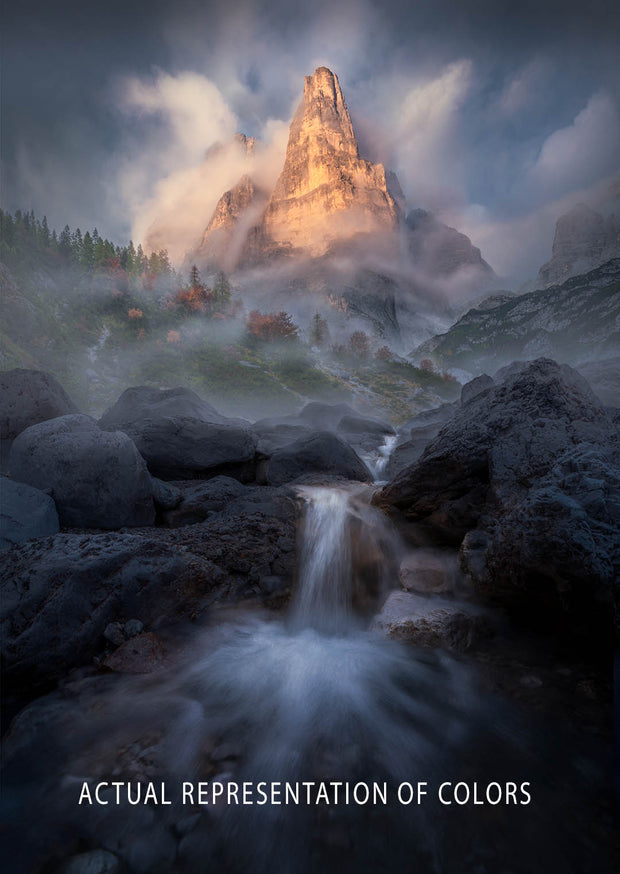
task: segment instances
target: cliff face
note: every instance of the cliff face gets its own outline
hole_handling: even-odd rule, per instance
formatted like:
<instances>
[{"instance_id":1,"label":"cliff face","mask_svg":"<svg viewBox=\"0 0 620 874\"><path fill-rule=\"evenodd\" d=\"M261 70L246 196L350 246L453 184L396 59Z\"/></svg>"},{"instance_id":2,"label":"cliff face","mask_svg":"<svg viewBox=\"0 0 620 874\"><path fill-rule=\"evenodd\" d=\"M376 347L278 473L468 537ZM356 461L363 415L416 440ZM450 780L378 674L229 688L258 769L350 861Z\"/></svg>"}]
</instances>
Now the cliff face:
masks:
<instances>
[{"instance_id":1,"label":"cliff face","mask_svg":"<svg viewBox=\"0 0 620 874\"><path fill-rule=\"evenodd\" d=\"M474 246L466 235L438 221L433 215L421 209L411 210L406 219L406 227L410 232L407 237L409 250L415 264L432 276L445 277L464 267L477 268L481 274L493 275L492 269L482 257L480 250Z\"/></svg>"},{"instance_id":2,"label":"cliff face","mask_svg":"<svg viewBox=\"0 0 620 874\"><path fill-rule=\"evenodd\" d=\"M314 256L324 255L334 241L352 237L359 233L383 232L396 229L402 210L390 190L389 177L383 166L361 159L350 116L337 76L325 67L319 67L313 75L305 78L304 95L291 125L285 163L251 246L252 255L258 256L281 250L299 250Z\"/></svg>"},{"instance_id":3,"label":"cliff face","mask_svg":"<svg viewBox=\"0 0 620 874\"><path fill-rule=\"evenodd\" d=\"M552 250L552 257L540 270L536 281L537 287L548 287L595 268L609 260L620 256L620 230L613 216L606 218L583 204L578 204L566 214L560 217L557 222Z\"/></svg>"},{"instance_id":4,"label":"cliff face","mask_svg":"<svg viewBox=\"0 0 620 874\"><path fill-rule=\"evenodd\" d=\"M325 256L348 254L358 263L358 256L379 255L380 262L398 264L401 275L413 264L425 275L436 278L446 277L467 266L483 280L493 273L466 236L443 224L422 210L413 210L405 220L405 199L395 174L361 157L350 114L337 76L324 66L305 78L303 97L291 124L284 166L272 192L260 191L252 177L254 141L238 134L238 142L248 157L247 172L234 187L222 195L199 244L189 258L203 266L222 268L228 272L292 256L301 256L304 263L330 260Z\"/></svg>"},{"instance_id":5,"label":"cliff face","mask_svg":"<svg viewBox=\"0 0 620 874\"><path fill-rule=\"evenodd\" d=\"M241 252L244 247L248 231L253 221L258 219L268 200L268 193L257 187L250 176L245 174L232 189L224 193L218 202L212 217L204 233L193 259L206 263L217 265L228 272L234 269L240 257Z\"/></svg>"}]
</instances>

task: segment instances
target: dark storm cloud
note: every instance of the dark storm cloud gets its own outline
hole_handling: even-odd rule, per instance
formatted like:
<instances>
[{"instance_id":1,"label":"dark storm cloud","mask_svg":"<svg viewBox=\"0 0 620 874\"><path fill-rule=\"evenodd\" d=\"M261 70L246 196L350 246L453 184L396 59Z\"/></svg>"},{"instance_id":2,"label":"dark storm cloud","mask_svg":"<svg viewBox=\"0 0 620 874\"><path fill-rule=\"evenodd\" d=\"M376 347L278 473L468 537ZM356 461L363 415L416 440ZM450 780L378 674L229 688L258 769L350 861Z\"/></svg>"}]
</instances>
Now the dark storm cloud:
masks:
<instances>
[{"instance_id":1,"label":"dark storm cloud","mask_svg":"<svg viewBox=\"0 0 620 874\"><path fill-rule=\"evenodd\" d=\"M618 169L618 98L620 86L616 52L620 18L616 3L502 2L495 0L420 0L414 3L365 0L295 4L281 0L238 2L153 2L23 3L4 12L3 33L3 202L10 208L34 208L56 224L94 226L120 240L148 222L139 220L157 210L163 197L173 211L176 173L187 190L196 156L233 125L272 141L275 156L282 145L282 130L300 96L302 76L324 62L340 75L364 153L395 166L412 203L433 208L468 231L501 269L514 270L520 234L529 272L547 256L556 212L577 196L604 199L608 181ZM192 93L205 102L193 118L174 109L174 101L185 102ZM218 126L200 120L217 106L223 119L222 100L231 114ZM187 125L206 141L192 145L183 135Z\"/></svg>"}]
</instances>

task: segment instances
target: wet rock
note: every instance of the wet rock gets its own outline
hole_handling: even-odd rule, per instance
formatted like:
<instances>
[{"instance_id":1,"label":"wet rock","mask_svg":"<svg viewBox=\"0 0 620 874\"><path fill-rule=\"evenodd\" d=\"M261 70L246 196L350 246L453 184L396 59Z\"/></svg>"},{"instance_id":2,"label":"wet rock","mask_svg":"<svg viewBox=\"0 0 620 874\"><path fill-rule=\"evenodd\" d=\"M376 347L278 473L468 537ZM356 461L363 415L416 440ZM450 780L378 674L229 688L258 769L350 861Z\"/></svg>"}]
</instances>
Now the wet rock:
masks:
<instances>
[{"instance_id":1,"label":"wet rock","mask_svg":"<svg viewBox=\"0 0 620 874\"><path fill-rule=\"evenodd\" d=\"M51 374L42 371L23 369L14 369L0 374L0 440L13 439L30 426L51 419L78 412L78 409L59 383Z\"/></svg>"},{"instance_id":2,"label":"wet rock","mask_svg":"<svg viewBox=\"0 0 620 874\"><path fill-rule=\"evenodd\" d=\"M388 597L381 611L375 618L373 627L392 639L407 641L418 646L437 648L442 647L465 651L477 645L492 633L492 625L484 612L470 605L449 600L436 598L427 598L404 592L393 592Z\"/></svg>"},{"instance_id":3,"label":"wet rock","mask_svg":"<svg viewBox=\"0 0 620 874\"><path fill-rule=\"evenodd\" d=\"M172 623L199 611L218 580L218 569L207 560L149 538L131 534L109 534L87 535L69 533L11 548L10 559L0 571L2 651L8 677L15 678L25 675L35 679L55 679L74 666L88 663L105 645L104 632L109 640L124 642L123 623L137 616L148 626L163 622Z\"/></svg>"},{"instance_id":4,"label":"wet rock","mask_svg":"<svg viewBox=\"0 0 620 874\"><path fill-rule=\"evenodd\" d=\"M372 482L372 476L366 466L352 448L338 436L328 431L320 431L301 438L288 446L274 452L268 464L266 475L268 483L272 485L280 485L313 474L325 474L365 482Z\"/></svg>"},{"instance_id":5,"label":"wet rock","mask_svg":"<svg viewBox=\"0 0 620 874\"><path fill-rule=\"evenodd\" d=\"M443 404L438 407L419 413L402 426L399 431L399 441L389 458L387 470L388 478L392 479L405 469L413 465L421 456L428 445L439 433L447 422L452 419L460 403L456 402Z\"/></svg>"},{"instance_id":6,"label":"wet rock","mask_svg":"<svg viewBox=\"0 0 620 874\"><path fill-rule=\"evenodd\" d=\"M431 424L429 425L417 428L411 430L411 439L405 441L401 443L393 450L388 461L388 476L392 479L400 472L410 467L419 459L430 442L439 432L443 426L440 424Z\"/></svg>"},{"instance_id":7,"label":"wet rock","mask_svg":"<svg viewBox=\"0 0 620 874\"><path fill-rule=\"evenodd\" d=\"M125 623L123 631L128 638L131 638L142 633L144 626L140 620L136 619L132 619Z\"/></svg>"},{"instance_id":8,"label":"wet rock","mask_svg":"<svg viewBox=\"0 0 620 874\"><path fill-rule=\"evenodd\" d=\"M210 515L224 510L232 500L241 496L246 492L246 487L237 480L226 476L218 476L204 482L184 484L183 488L179 490L181 498L175 509L163 514L164 523L171 527L193 524L203 521Z\"/></svg>"},{"instance_id":9,"label":"wet rock","mask_svg":"<svg viewBox=\"0 0 620 874\"><path fill-rule=\"evenodd\" d=\"M0 550L17 543L57 533L59 529L59 522L54 499L38 489L1 476L0 481Z\"/></svg>"},{"instance_id":10,"label":"wet rock","mask_svg":"<svg viewBox=\"0 0 620 874\"><path fill-rule=\"evenodd\" d=\"M135 636L124 642L109 656L102 662L103 666L118 673L139 674L149 673L157 669L161 664L164 658L164 649L158 637L152 633L146 633Z\"/></svg>"},{"instance_id":11,"label":"wet rock","mask_svg":"<svg viewBox=\"0 0 620 874\"><path fill-rule=\"evenodd\" d=\"M155 477L151 477L153 492L153 499L158 510L167 511L175 509L181 501L183 496L181 489L171 483L167 483Z\"/></svg>"},{"instance_id":12,"label":"wet rock","mask_svg":"<svg viewBox=\"0 0 620 874\"><path fill-rule=\"evenodd\" d=\"M456 553L445 554L419 549L405 557L401 562L399 572L399 580L402 586L406 591L410 591L431 594L445 593L454 591L456 579L458 575L457 558Z\"/></svg>"},{"instance_id":13,"label":"wet rock","mask_svg":"<svg viewBox=\"0 0 620 874\"><path fill-rule=\"evenodd\" d=\"M123 623L116 621L108 623L103 633L104 638L115 646L120 646L125 642L126 638L124 631Z\"/></svg>"},{"instance_id":14,"label":"wet rock","mask_svg":"<svg viewBox=\"0 0 620 874\"><path fill-rule=\"evenodd\" d=\"M139 420L124 429L131 436L153 475L164 480L207 478L225 473L243 481L254 480L255 470L254 459L258 437L248 428L234 424L209 423L195 418L176 416L164 418Z\"/></svg>"},{"instance_id":15,"label":"wet rock","mask_svg":"<svg viewBox=\"0 0 620 874\"><path fill-rule=\"evenodd\" d=\"M539 606L569 608L576 616L584 609L610 602L613 583L620 571L620 451L617 427L583 378L575 371L544 358L508 370L502 383L488 388L463 405L412 467L400 473L377 498L378 502L398 507L408 520L424 525L440 541L457 545L462 541L461 564L480 593L506 604L529 603L534 595Z\"/></svg>"},{"instance_id":16,"label":"wet rock","mask_svg":"<svg viewBox=\"0 0 620 874\"><path fill-rule=\"evenodd\" d=\"M10 466L14 479L40 489L49 489L55 501L61 525L72 527L86 527L111 529L152 524L155 518L152 485L144 462L131 439L123 432L105 432L100 430L93 419L87 416L76 414L52 419L29 427L16 438L11 449Z\"/></svg>"}]
</instances>

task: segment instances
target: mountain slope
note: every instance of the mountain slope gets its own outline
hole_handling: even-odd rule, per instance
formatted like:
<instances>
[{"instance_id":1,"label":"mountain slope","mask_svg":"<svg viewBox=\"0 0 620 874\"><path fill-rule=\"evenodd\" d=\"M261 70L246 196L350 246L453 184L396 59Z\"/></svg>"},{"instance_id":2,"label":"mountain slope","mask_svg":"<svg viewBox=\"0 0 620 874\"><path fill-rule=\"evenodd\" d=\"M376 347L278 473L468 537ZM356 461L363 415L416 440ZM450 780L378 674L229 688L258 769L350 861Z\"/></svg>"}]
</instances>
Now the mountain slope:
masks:
<instances>
[{"instance_id":1,"label":"mountain slope","mask_svg":"<svg viewBox=\"0 0 620 874\"><path fill-rule=\"evenodd\" d=\"M518 358L532 358L545 355L567 364L617 355L620 348L620 259L614 259L584 275L571 278L563 284L517 296L491 309L471 309L444 334L436 336L417 347L410 355L415 361L429 357L442 366L461 368L470 372L492 371Z\"/></svg>"}]
</instances>

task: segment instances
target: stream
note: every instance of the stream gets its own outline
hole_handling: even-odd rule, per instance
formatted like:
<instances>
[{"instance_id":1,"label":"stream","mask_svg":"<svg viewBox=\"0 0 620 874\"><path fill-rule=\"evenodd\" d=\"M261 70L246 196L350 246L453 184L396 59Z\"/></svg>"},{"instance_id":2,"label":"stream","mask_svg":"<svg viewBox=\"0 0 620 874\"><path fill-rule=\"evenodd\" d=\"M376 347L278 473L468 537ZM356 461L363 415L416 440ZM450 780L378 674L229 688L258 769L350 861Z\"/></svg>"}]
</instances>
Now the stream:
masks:
<instances>
[{"instance_id":1,"label":"stream","mask_svg":"<svg viewBox=\"0 0 620 874\"><path fill-rule=\"evenodd\" d=\"M25 858L62 839L76 853L103 847L123 860L123 871L253 874L312 874L320 872L437 872L441 874L528 874L532 872L605 870L587 866L591 846L581 843L572 821L601 779L595 763L580 759L566 738L524 720L500 700L491 700L478 690L470 667L445 651L416 649L386 639L370 629L369 619L394 583L393 557L400 546L388 520L369 503L371 488L355 485L299 488L306 507L300 535L300 570L294 598L285 616L235 610L188 639L168 669L146 677L85 676L28 708L10 746L9 797L16 812L27 807L36 826L16 834ZM135 794L152 783L160 802L132 804L124 784ZM105 781L99 797L109 804L77 804L85 783L92 792ZM52 773L43 787L35 776L43 771ZM41 871L65 871L53 860ZM171 803L161 803L162 781ZM113 780L124 785L116 798Z\"/></svg>"}]
</instances>

